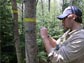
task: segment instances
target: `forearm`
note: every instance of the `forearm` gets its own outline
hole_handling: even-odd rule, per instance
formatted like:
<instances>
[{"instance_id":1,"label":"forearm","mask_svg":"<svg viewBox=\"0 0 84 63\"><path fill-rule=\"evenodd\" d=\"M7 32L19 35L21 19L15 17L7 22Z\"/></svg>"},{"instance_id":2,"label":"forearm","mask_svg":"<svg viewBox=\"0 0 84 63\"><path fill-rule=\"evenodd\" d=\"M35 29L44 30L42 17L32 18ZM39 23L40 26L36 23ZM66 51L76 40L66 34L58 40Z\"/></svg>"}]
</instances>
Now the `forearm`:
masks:
<instances>
[{"instance_id":1,"label":"forearm","mask_svg":"<svg viewBox=\"0 0 84 63\"><path fill-rule=\"evenodd\" d=\"M49 36L48 33L47 28L43 27L40 29L41 38L43 39L43 42L45 46L47 52L49 53L53 47L54 48L56 45L56 41Z\"/></svg>"},{"instance_id":2,"label":"forearm","mask_svg":"<svg viewBox=\"0 0 84 63\"><path fill-rule=\"evenodd\" d=\"M43 40L44 45L46 49L47 53L50 53L53 47L52 46L50 43L49 38L47 36L46 38L42 38Z\"/></svg>"},{"instance_id":3,"label":"forearm","mask_svg":"<svg viewBox=\"0 0 84 63\"><path fill-rule=\"evenodd\" d=\"M49 36L49 41L53 48L57 47L56 46L56 40L54 38Z\"/></svg>"}]
</instances>

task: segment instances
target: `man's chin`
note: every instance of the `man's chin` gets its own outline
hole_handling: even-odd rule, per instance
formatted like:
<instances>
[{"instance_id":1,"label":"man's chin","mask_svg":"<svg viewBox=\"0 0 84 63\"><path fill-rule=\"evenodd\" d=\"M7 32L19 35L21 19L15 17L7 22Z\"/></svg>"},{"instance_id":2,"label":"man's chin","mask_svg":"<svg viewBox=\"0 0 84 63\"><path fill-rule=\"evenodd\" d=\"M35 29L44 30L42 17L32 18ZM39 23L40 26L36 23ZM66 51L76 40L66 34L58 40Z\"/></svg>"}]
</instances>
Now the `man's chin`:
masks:
<instances>
[{"instance_id":1,"label":"man's chin","mask_svg":"<svg viewBox=\"0 0 84 63\"><path fill-rule=\"evenodd\" d=\"M69 29L67 28L62 28L64 29L63 32L65 32Z\"/></svg>"}]
</instances>

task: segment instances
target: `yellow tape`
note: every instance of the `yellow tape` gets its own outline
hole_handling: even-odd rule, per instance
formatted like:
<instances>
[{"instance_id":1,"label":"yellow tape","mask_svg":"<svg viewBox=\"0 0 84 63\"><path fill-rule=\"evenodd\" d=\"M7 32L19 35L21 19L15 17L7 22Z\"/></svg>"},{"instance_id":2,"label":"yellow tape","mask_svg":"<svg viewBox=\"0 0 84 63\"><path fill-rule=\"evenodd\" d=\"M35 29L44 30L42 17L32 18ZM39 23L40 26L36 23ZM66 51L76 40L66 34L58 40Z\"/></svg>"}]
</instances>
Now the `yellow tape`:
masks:
<instances>
[{"instance_id":1,"label":"yellow tape","mask_svg":"<svg viewBox=\"0 0 84 63\"><path fill-rule=\"evenodd\" d=\"M13 10L13 13L18 13L18 10Z\"/></svg>"},{"instance_id":2,"label":"yellow tape","mask_svg":"<svg viewBox=\"0 0 84 63\"><path fill-rule=\"evenodd\" d=\"M36 18L24 18L24 22L36 22Z\"/></svg>"}]
</instances>

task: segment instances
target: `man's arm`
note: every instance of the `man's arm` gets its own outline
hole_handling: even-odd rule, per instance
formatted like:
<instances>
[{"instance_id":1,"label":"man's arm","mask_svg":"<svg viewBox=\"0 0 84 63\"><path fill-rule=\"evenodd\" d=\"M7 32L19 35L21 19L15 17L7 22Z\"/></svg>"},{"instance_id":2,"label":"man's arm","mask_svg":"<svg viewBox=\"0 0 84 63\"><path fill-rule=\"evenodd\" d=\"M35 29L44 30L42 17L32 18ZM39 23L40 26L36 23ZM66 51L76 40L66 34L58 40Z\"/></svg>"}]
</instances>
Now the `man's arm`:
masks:
<instances>
[{"instance_id":1,"label":"man's arm","mask_svg":"<svg viewBox=\"0 0 84 63\"><path fill-rule=\"evenodd\" d=\"M43 42L47 52L50 53L53 47L54 49L56 46L56 40L49 36L48 33L47 28L43 27L42 27L40 31L41 36L43 40Z\"/></svg>"},{"instance_id":2,"label":"man's arm","mask_svg":"<svg viewBox=\"0 0 84 63\"><path fill-rule=\"evenodd\" d=\"M53 48L57 47L56 46L56 41L53 37L49 36L49 41Z\"/></svg>"}]
</instances>

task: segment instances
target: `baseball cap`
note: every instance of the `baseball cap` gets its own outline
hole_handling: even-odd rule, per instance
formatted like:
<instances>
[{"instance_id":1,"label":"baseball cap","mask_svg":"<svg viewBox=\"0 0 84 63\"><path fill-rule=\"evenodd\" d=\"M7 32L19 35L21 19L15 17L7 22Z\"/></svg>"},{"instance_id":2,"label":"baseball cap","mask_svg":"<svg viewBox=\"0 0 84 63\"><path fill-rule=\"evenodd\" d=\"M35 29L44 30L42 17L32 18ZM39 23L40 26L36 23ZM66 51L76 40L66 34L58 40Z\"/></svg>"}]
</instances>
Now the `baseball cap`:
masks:
<instances>
[{"instance_id":1,"label":"baseball cap","mask_svg":"<svg viewBox=\"0 0 84 63\"><path fill-rule=\"evenodd\" d=\"M70 14L74 14L80 17L82 16L82 12L78 7L74 6L69 6L66 8L65 9L62 14L57 17L57 18L61 20L68 16Z\"/></svg>"}]
</instances>

